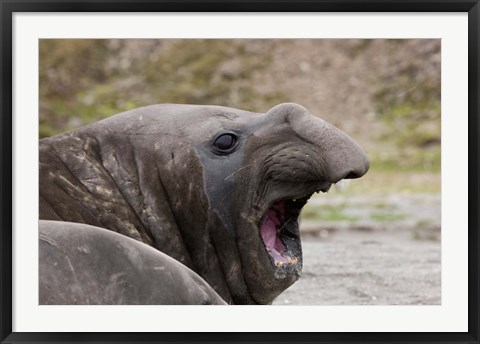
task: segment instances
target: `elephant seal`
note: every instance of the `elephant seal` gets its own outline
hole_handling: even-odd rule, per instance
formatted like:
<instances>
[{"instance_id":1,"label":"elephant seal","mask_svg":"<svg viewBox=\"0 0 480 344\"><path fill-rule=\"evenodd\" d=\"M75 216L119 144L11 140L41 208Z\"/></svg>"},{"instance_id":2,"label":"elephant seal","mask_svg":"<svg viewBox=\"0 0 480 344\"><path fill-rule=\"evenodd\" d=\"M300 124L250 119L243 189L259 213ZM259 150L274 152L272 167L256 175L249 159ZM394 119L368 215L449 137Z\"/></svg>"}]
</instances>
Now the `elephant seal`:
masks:
<instances>
[{"instance_id":1,"label":"elephant seal","mask_svg":"<svg viewBox=\"0 0 480 344\"><path fill-rule=\"evenodd\" d=\"M84 223L111 230L145 243L172 257L197 273L229 304L269 304L284 290L297 280L302 270L302 258L298 219L301 209L314 192L326 192L332 184L346 178L357 178L368 172L369 162L361 148L343 132L296 104L288 103L275 106L264 114L217 106L183 105L168 104L147 106L122 113L73 131L40 140L40 219Z\"/></svg>"},{"instance_id":2,"label":"elephant seal","mask_svg":"<svg viewBox=\"0 0 480 344\"><path fill-rule=\"evenodd\" d=\"M192 304L207 305L216 304L221 305L226 303L202 278L178 261L143 243L112 231L84 224L41 220L39 224L39 304L94 304L98 305L127 304Z\"/></svg>"}]
</instances>

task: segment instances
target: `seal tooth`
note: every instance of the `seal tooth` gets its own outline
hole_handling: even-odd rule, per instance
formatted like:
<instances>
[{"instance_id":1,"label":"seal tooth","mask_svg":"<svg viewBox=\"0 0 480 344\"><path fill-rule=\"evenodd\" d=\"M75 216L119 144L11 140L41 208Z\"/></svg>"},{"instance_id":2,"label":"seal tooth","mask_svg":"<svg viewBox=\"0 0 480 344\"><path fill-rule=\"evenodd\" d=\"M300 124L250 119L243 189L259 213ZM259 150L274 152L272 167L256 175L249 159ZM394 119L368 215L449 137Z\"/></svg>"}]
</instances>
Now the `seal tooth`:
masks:
<instances>
[{"instance_id":1,"label":"seal tooth","mask_svg":"<svg viewBox=\"0 0 480 344\"><path fill-rule=\"evenodd\" d=\"M298 259L296 258L289 258L288 261L288 263L292 264L296 264L298 261Z\"/></svg>"}]
</instances>

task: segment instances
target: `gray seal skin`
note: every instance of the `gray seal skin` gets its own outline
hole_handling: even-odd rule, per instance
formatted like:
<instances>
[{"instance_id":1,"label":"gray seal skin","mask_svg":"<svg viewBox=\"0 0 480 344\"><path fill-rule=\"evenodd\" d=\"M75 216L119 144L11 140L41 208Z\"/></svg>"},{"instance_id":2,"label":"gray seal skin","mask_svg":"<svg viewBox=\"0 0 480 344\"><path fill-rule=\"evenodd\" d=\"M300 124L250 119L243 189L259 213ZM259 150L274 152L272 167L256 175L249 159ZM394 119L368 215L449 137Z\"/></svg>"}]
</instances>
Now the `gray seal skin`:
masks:
<instances>
[{"instance_id":1,"label":"gray seal skin","mask_svg":"<svg viewBox=\"0 0 480 344\"><path fill-rule=\"evenodd\" d=\"M268 304L299 278L303 266L298 221L300 210L314 192L326 192L333 183L345 178L357 178L368 172L369 162L361 148L344 133L296 104L286 103L274 107L263 114L216 106L180 105L169 104L148 106L125 112L71 132L40 140L40 219L79 222L109 229L150 245L179 261L197 273L229 304Z\"/></svg>"},{"instance_id":2,"label":"gray seal skin","mask_svg":"<svg viewBox=\"0 0 480 344\"><path fill-rule=\"evenodd\" d=\"M213 304L224 305L225 301L198 275L179 262L157 250L138 241L108 230L84 224L41 220L39 224L39 304L98 304L190 304L209 305Z\"/></svg>"}]
</instances>

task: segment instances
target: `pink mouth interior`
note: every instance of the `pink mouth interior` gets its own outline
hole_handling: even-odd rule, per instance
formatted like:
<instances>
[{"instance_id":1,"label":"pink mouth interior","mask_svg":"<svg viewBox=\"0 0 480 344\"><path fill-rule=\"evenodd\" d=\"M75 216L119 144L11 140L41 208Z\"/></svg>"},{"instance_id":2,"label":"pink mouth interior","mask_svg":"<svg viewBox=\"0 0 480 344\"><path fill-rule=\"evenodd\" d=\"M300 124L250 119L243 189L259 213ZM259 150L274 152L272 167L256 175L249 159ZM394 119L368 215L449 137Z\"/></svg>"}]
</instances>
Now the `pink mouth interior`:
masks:
<instances>
[{"instance_id":1,"label":"pink mouth interior","mask_svg":"<svg viewBox=\"0 0 480 344\"><path fill-rule=\"evenodd\" d=\"M286 255L286 251L285 246L280 238L281 222L277 215L278 212L283 216L285 211L284 206L285 201L281 201L274 204L267 212L263 219L261 224L260 233L266 248L267 252L274 258L275 264L280 263L285 263L291 258Z\"/></svg>"}]
</instances>

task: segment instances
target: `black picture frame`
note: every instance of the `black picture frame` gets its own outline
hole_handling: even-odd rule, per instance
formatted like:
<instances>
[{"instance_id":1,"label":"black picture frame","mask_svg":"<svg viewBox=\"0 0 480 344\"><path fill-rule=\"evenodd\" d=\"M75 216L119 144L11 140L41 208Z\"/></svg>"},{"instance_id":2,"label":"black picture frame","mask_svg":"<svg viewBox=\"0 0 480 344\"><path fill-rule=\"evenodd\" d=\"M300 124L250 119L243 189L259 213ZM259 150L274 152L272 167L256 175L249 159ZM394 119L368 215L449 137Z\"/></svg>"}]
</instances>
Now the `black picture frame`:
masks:
<instances>
[{"instance_id":1,"label":"black picture frame","mask_svg":"<svg viewBox=\"0 0 480 344\"><path fill-rule=\"evenodd\" d=\"M0 216L1 220L0 241L0 276L0 343L68 343L72 342L107 343L169 343L224 342L247 343L291 343L321 342L344 343L372 342L441 343L479 343L479 253L480 249L478 205L479 185L478 181L479 139L479 58L480 6L478 0L450 0L396 1L374 0L364 1L342 0L300 0L296 1L238 0L223 2L214 0L188 1L174 0L110 1L106 0L100 1L89 0L79 1L53 0L24 1L20 0L0 0L2 34L0 43L1 83L0 101L2 110L0 118L1 138L0 161ZM382 332L372 333L167 333L52 333L12 332L12 146L12 17L15 12L188 12L194 12L468 12L468 103L469 185L468 208L469 212L468 247L468 332L448 333L390 333Z\"/></svg>"}]
</instances>

